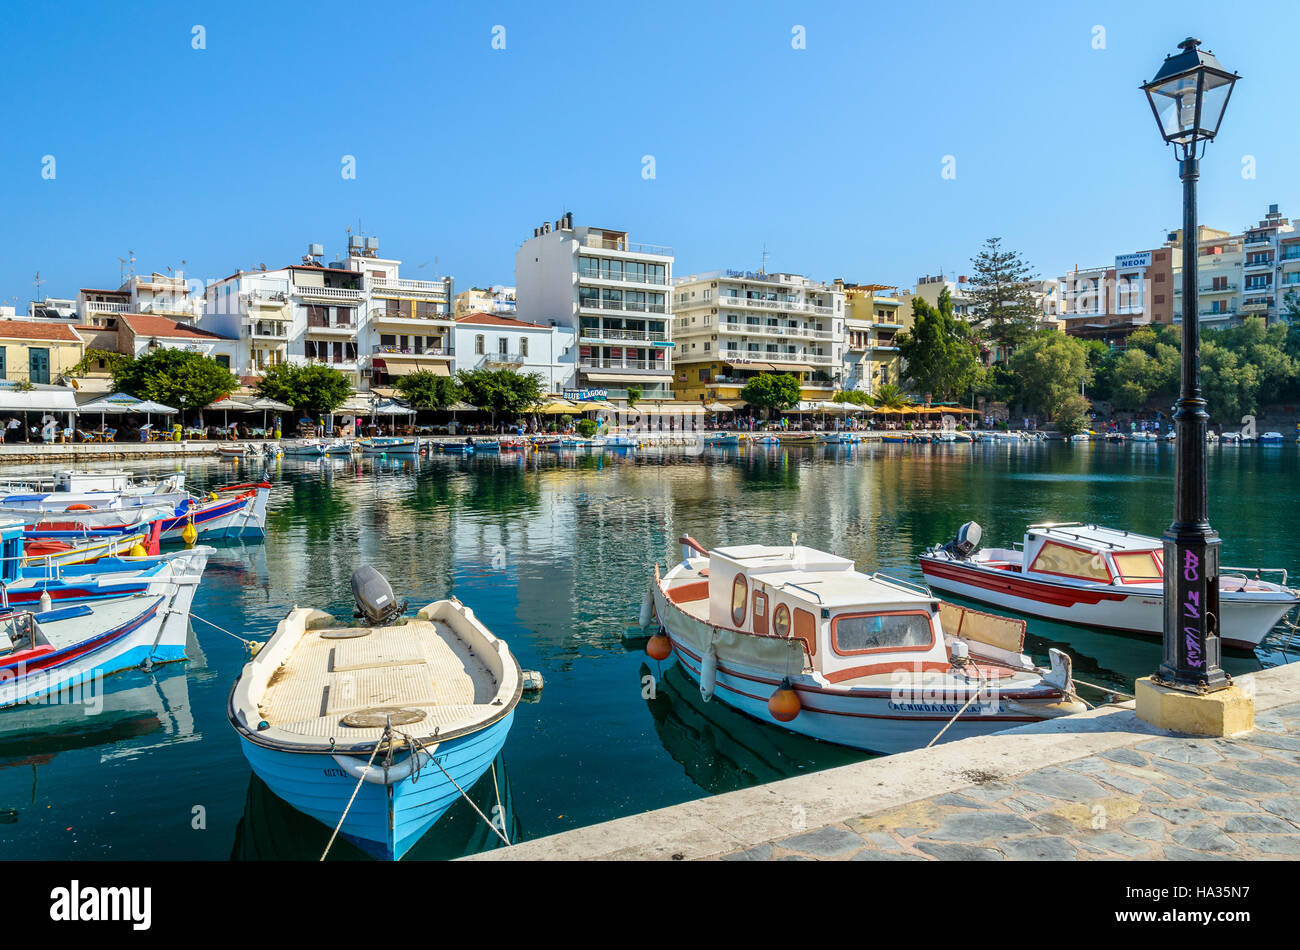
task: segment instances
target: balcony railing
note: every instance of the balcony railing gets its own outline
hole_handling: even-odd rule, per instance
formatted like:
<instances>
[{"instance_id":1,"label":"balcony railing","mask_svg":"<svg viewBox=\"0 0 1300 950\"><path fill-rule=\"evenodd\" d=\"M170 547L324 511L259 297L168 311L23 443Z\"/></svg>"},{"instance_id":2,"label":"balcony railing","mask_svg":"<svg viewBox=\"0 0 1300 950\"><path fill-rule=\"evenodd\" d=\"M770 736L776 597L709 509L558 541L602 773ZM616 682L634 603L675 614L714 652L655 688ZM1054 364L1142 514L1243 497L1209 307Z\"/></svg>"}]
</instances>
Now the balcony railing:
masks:
<instances>
[{"instance_id":1,"label":"balcony railing","mask_svg":"<svg viewBox=\"0 0 1300 950\"><path fill-rule=\"evenodd\" d=\"M670 257L674 255L672 247L632 242L619 238L605 238L589 234L585 239L582 245L583 247L622 251L634 253Z\"/></svg>"},{"instance_id":2,"label":"balcony railing","mask_svg":"<svg viewBox=\"0 0 1300 950\"><path fill-rule=\"evenodd\" d=\"M657 360L626 358L604 358L588 357L579 359L578 365L584 369L628 370L669 372L669 367L665 361Z\"/></svg>"},{"instance_id":3,"label":"balcony railing","mask_svg":"<svg viewBox=\"0 0 1300 950\"><path fill-rule=\"evenodd\" d=\"M579 276L580 281L612 281L610 282L663 286L668 285L668 279L666 275L645 275L637 277L629 277L622 275L617 276L590 271L586 269L580 269Z\"/></svg>"},{"instance_id":4,"label":"balcony railing","mask_svg":"<svg viewBox=\"0 0 1300 950\"><path fill-rule=\"evenodd\" d=\"M643 303L624 301L601 300L589 298L585 299L579 299L579 308L585 310L594 310L662 314L666 313L666 305L662 304Z\"/></svg>"},{"instance_id":5,"label":"balcony railing","mask_svg":"<svg viewBox=\"0 0 1300 950\"><path fill-rule=\"evenodd\" d=\"M121 303L94 301L86 301L85 305L87 312L120 313L127 313L129 305L125 303Z\"/></svg>"},{"instance_id":6,"label":"balcony railing","mask_svg":"<svg viewBox=\"0 0 1300 950\"><path fill-rule=\"evenodd\" d=\"M490 366L517 366L525 364L528 360L527 355L518 353L507 354L495 353L484 355L480 360L478 365L481 367Z\"/></svg>"},{"instance_id":7,"label":"balcony railing","mask_svg":"<svg viewBox=\"0 0 1300 950\"><path fill-rule=\"evenodd\" d=\"M417 357L421 356L438 357L454 357L454 347L426 347L419 350L409 347L402 347L395 345L372 345L371 352L376 355L396 355Z\"/></svg>"},{"instance_id":8,"label":"balcony railing","mask_svg":"<svg viewBox=\"0 0 1300 950\"><path fill-rule=\"evenodd\" d=\"M365 293L361 290L355 289L324 287L311 287L295 286L295 292L298 296L337 300L360 300Z\"/></svg>"},{"instance_id":9,"label":"balcony railing","mask_svg":"<svg viewBox=\"0 0 1300 950\"><path fill-rule=\"evenodd\" d=\"M719 352L723 359L742 359L754 362L771 362L804 363L823 365L830 365L834 359L829 355L810 354L806 352L776 352L757 350L743 350L728 348Z\"/></svg>"},{"instance_id":10,"label":"balcony railing","mask_svg":"<svg viewBox=\"0 0 1300 950\"><path fill-rule=\"evenodd\" d=\"M403 291L412 291L424 293L432 293L445 294L447 288L443 281L427 281L380 277L370 279L371 287L376 290Z\"/></svg>"},{"instance_id":11,"label":"balcony railing","mask_svg":"<svg viewBox=\"0 0 1300 950\"><path fill-rule=\"evenodd\" d=\"M833 315L833 308L817 305L812 303L795 301L777 301L738 297L725 296L717 298L715 306L771 310L829 315Z\"/></svg>"},{"instance_id":12,"label":"balcony railing","mask_svg":"<svg viewBox=\"0 0 1300 950\"><path fill-rule=\"evenodd\" d=\"M668 337L664 331L650 331L613 328L581 328L580 337L584 339L603 340L666 342Z\"/></svg>"},{"instance_id":13,"label":"balcony railing","mask_svg":"<svg viewBox=\"0 0 1300 950\"><path fill-rule=\"evenodd\" d=\"M747 335L757 335L783 337L804 337L822 340L832 340L834 336L833 332L796 327L782 326L772 326L764 324L750 324L727 320L718 323L719 331Z\"/></svg>"}]
</instances>

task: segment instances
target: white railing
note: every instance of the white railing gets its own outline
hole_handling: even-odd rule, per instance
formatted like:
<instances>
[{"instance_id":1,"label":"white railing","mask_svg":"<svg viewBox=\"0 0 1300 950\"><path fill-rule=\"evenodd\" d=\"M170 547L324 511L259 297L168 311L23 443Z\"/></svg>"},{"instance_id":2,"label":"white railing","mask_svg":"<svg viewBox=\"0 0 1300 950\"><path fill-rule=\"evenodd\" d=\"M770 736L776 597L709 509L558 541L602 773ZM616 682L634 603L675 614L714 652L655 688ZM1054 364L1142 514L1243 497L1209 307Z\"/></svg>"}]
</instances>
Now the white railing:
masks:
<instances>
[{"instance_id":1,"label":"white railing","mask_svg":"<svg viewBox=\"0 0 1300 950\"><path fill-rule=\"evenodd\" d=\"M583 328L580 332L581 339L605 340L667 342L667 336L665 332L622 329L618 328Z\"/></svg>"},{"instance_id":2,"label":"white railing","mask_svg":"<svg viewBox=\"0 0 1300 950\"><path fill-rule=\"evenodd\" d=\"M717 325L720 332L725 332L743 335L755 335L783 337L803 337L829 341L834 339L833 332L796 327L772 326L764 324L748 324L737 321L720 321Z\"/></svg>"},{"instance_id":3,"label":"white railing","mask_svg":"<svg viewBox=\"0 0 1300 950\"><path fill-rule=\"evenodd\" d=\"M645 359L613 358L601 358L589 357L579 359L579 366L588 369L600 369L654 371L669 372L670 368L665 362Z\"/></svg>"},{"instance_id":4,"label":"white railing","mask_svg":"<svg viewBox=\"0 0 1300 950\"><path fill-rule=\"evenodd\" d=\"M421 356L442 357L449 357L454 356L454 349L450 347L441 348L435 347L427 347L419 352L409 347L404 348L396 345L377 344L372 346L371 353L380 355L385 354L417 357Z\"/></svg>"},{"instance_id":5,"label":"white railing","mask_svg":"<svg viewBox=\"0 0 1300 950\"><path fill-rule=\"evenodd\" d=\"M593 310L657 314L667 314L666 305L662 304L640 303L625 301L599 300L594 301L589 298L585 301L580 298L579 308L583 310Z\"/></svg>"},{"instance_id":6,"label":"white railing","mask_svg":"<svg viewBox=\"0 0 1300 950\"><path fill-rule=\"evenodd\" d=\"M371 286L376 290L401 290L444 294L447 288L443 281L426 281L395 278L370 278Z\"/></svg>"},{"instance_id":7,"label":"white railing","mask_svg":"<svg viewBox=\"0 0 1300 950\"><path fill-rule=\"evenodd\" d=\"M665 286L669 283L666 276L648 275L637 277L617 276L592 272L580 268L579 275L580 281L603 281L644 285Z\"/></svg>"},{"instance_id":8,"label":"white railing","mask_svg":"<svg viewBox=\"0 0 1300 950\"><path fill-rule=\"evenodd\" d=\"M325 299L350 300L359 300L365 293L360 290L341 288L296 286L295 291L297 295L305 297L313 297Z\"/></svg>"},{"instance_id":9,"label":"white railing","mask_svg":"<svg viewBox=\"0 0 1300 950\"><path fill-rule=\"evenodd\" d=\"M622 251L632 253L669 257L674 256L672 247L630 242L625 239L605 238L594 235L588 234L581 246L591 248Z\"/></svg>"},{"instance_id":10,"label":"white railing","mask_svg":"<svg viewBox=\"0 0 1300 950\"><path fill-rule=\"evenodd\" d=\"M721 307L730 307L785 311L829 316L833 314L833 308L822 306L807 302L791 301L776 301L742 297L724 296L718 298L715 305Z\"/></svg>"},{"instance_id":11,"label":"white railing","mask_svg":"<svg viewBox=\"0 0 1300 950\"><path fill-rule=\"evenodd\" d=\"M128 312L128 304L94 301L86 301L85 304L87 312L125 313Z\"/></svg>"}]
</instances>

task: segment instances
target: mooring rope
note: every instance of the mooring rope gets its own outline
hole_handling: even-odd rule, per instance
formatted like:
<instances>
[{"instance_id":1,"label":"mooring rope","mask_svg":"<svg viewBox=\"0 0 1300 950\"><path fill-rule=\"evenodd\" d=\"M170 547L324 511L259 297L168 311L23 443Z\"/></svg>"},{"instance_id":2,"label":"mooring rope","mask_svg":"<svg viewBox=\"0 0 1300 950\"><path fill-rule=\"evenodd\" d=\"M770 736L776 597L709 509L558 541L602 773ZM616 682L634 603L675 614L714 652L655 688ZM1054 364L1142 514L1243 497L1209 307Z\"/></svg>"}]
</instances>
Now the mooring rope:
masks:
<instances>
[{"instance_id":1,"label":"mooring rope","mask_svg":"<svg viewBox=\"0 0 1300 950\"><path fill-rule=\"evenodd\" d=\"M326 858L347 816L379 749L390 736L390 730L386 727L384 733L376 744L366 765L363 769L358 781L337 825L334 830L319 860L323 862Z\"/></svg>"},{"instance_id":2,"label":"mooring rope","mask_svg":"<svg viewBox=\"0 0 1300 950\"><path fill-rule=\"evenodd\" d=\"M983 690L985 681L981 675L977 680L977 688L966 702L950 720L945 725L935 737L929 742L925 748L931 747L964 712L970 706Z\"/></svg>"},{"instance_id":3,"label":"mooring rope","mask_svg":"<svg viewBox=\"0 0 1300 950\"><path fill-rule=\"evenodd\" d=\"M255 654L264 645L259 642L245 639L218 625L190 611L190 618L201 622L231 637L240 641Z\"/></svg>"},{"instance_id":4,"label":"mooring rope","mask_svg":"<svg viewBox=\"0 0 1300 950\"><path fill-rule=\"evenodd\" d=\"M484 821L492 831L500 837L506 845L510 847L511 841L484 814L465 791L438 761L432 753L428 753L430 759ZM423 744L400 731L396 733L405 737L416 746L423 750Z\"/></svg>"},{"instance_id":5,"label":"mooring rope","mask_svg":"<svg viewBox=\"0 0 1300 950\"><path fill-rule=\"evenodd\" d=\"M501 818L503 824L505 824L505 810L502 803L500 793L495 766L495 759L492 763L491 768L497 805L497 813ZM504 833L501 837L505 838ZM506 843L509 844L508 838Z\"/></svg>"}]
</instances>

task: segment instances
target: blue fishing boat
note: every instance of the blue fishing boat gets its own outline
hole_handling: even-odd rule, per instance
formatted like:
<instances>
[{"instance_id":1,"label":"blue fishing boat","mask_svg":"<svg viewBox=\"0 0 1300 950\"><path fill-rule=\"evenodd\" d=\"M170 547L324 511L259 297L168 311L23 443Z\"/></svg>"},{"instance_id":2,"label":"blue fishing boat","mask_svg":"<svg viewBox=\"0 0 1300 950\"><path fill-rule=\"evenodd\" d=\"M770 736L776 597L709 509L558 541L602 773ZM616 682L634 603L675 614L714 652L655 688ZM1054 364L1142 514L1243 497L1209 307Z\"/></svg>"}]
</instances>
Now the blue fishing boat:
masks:
<instances>
[{"instance_id":1,"label":"blue fishing boat","mask_svg":"<svg viewBox=\"0 0 1300 950\"><path fill-rule=\"evenodd\" d=\"M728 447L739 446L740 442L740 438L739 434L724 434L707 435L704 441L706 445L717 447Z\"/></svg>"},{"instance_id":2,"label":"blue fishing boat","mask_svg":"<svg viewBox=\"0 0 1300 950\"><path fill-rule=\"evenodd\" d=\"M428 604L413 618L402 619L407 604L397 601L385 578L368 566L353 573L353 594L366 626L345 626L318 609L294 608L241 674L230 695L228 715L254 773L281 799L335 831L375 857L398 861L440 817L489 767L505 742L521 692L522 674L508 647L479 622L471 610L455 599Z\"/></svg>"}]
</instances>

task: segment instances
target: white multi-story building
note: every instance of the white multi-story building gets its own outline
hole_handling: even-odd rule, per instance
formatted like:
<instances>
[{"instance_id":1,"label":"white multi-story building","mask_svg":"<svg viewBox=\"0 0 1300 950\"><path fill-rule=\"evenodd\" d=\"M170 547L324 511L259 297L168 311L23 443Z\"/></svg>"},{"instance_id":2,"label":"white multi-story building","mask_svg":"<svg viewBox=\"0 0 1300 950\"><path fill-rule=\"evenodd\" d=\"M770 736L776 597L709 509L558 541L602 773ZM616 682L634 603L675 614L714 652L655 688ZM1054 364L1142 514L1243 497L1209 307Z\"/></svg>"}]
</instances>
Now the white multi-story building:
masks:
<instances>
[{"instance_id":1,"label":"white multi-story building","mask_svg":"<svg viewBox=\"0 0 1300 950\"><path fill-rule=\"evenodd\" d=\"M322 245L311 245L302 263L273 271L239 272L208 287L203 325L223 335L237 335L245 345L247 373L256 375L279 362L318 363L331 366L347 374L358 389L390 384L393 378L420 369L450 376L453 356L451 306L453 282L450 277L433 280L408 280L399 275L400 260L378 258L378 239L351 236L347 258L324 267Z\"/></svg>"},{"instance_id":2,"label":"white multi-story building","mask_svg":"<svg viewBox=\"0 0 1300 950\"><path fill-rule=\"evenodd\" d=\"M807 398L828 398L842 381L845 359L845 291L797 274L771 274L724 270L680 278L673 287L672 310L678 397L685 399L736 398L747 379L766 371L796 375Z\"/></svg>"},{"instance_id":3,"label":"white multi-story building","mask_svg":"<svg viewBox=\"0 0 1300 950\"><path fill-rule=\"evenodd\" d=\"M456 316L452 339L455 356L453 371L483 369L495 370L508 369L524 374L536 374L541 378L544 391L550 393L561 392L571 374L571 367L558 361L563 349L560 341L567 339L568 346L572 344L572 336L565 337L557 327L537 325L494 313L474 312Z\"/></svg>"},{"instance_id":4,"label":"white multi-story building","mask_svg":"<svg viewBox=\"0 0 1300 950\"><path fill-rule=\"evenodd\" d=\"M630 242L626 231L574 226L571 213L535 229L516 254L517 316L522 321L556 328L561 381L559 388L582 390L589 396L625 400L629 388L638 388L644 400L664 400L672 397L673 363L670 293L673 261L672 248Z\"/></svg>"},{"instance_id":5,"label":"white multi-story building","mask_svg":"<svg viewBox=\"0 0 1300 950\"><path fill-rule=\"evenodd\" d=\"M1287 314L1287 298L1290 293L1300 296L1300 235L1288 218L1281 216L1278 204L1271 204L1266 216L1256 225L1245 230L1243 240L1241 316L1262 316L1270 325Z\"/></svg>"},{"instance_id":6,"label":"white multi-story building","mask_svg":"<svg viewBox=\"0 0 1300 950\"><path fill-rule=\"evenodd\" d=\"M486 289L474 288L456 294L454 301L454 314L457 318L472 313L487 313L513 317L517 313L516 287L495 285Z\"/></svg>"}]
</instances>

